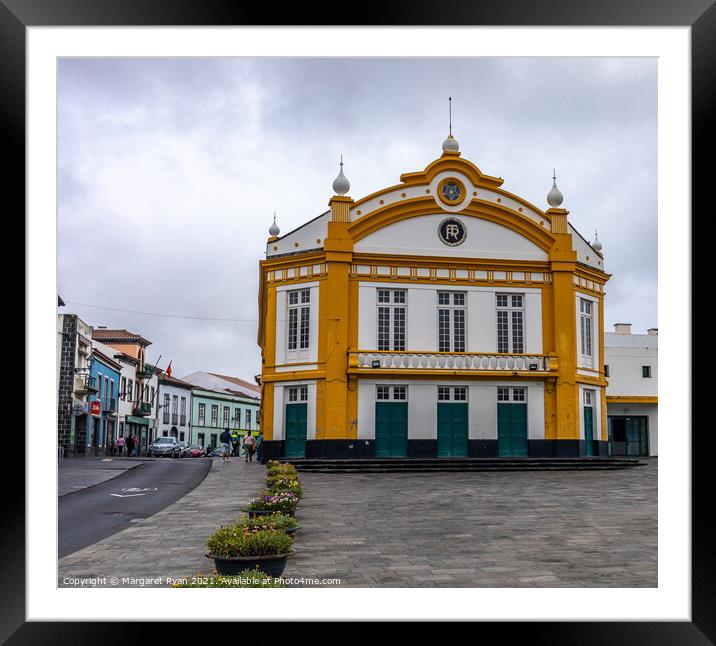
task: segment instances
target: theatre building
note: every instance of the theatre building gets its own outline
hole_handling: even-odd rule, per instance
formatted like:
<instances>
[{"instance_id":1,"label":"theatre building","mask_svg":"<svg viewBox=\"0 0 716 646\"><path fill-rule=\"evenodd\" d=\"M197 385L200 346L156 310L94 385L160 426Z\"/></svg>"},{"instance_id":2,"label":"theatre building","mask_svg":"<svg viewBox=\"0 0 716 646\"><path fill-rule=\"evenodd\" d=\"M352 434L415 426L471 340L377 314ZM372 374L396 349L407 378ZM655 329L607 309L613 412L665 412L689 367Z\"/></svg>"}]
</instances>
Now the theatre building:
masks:
<instances>
[{"instance_id":1,"label":"theatre building","mask_svg":"<svg viewBox=\"0 0 716 646\"><path fill-rule=\"evenodd\" d=\"M591 245L573 227L554 180L546 211L503 189L503 179L485 174L462 156L452 134L444 141L442 155L421 171L402 174L399 183L356 200L347 195L350 185L341 167L325 212L283 236L274 219L260 271L258 340L262 353L262 421L266 457L361 458L422 457L567 457L608 455L604 362L603 303L607 275L598 239Z\"/></svg>"}]
</instances>

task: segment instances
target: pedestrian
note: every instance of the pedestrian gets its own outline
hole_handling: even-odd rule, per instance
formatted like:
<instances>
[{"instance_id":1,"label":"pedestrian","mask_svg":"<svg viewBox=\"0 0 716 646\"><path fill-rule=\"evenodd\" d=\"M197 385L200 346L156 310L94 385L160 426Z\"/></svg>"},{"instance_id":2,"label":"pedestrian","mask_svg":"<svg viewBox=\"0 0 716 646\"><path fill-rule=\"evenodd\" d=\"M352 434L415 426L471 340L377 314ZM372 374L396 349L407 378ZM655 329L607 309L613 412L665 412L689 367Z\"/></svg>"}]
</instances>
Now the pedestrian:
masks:
<instances>
[{"instance_id":1,"label":"pedestrian","mask_svg":"<svg viewBox=\"0 0 716 646\"><path fill-rule=\"evenodd\" d=\"M127 438L126 442L127 450L127 456L129 457L133 457L134 443L134 438L133 434L130 434Z\"/></svg>"},{"instance_id":2,"label":"pedestrian","mask_svg":"<svg viewBox=\"0 0 716 646\"><path fill-rule=\"evenodd\" d=\"M108 444L107 451L108 449L108 455L113 456L114 456L115 452L115 444L113 438L110 438Z\"/></svg>"},{"instance_id":3,"label":"pedestrian","mask_svg":"<svg viewBox=\"0 0 716 646\"><path fill-rule=\"evenodd\" d=\"M122 457L125 443L125 440L123 436L120 436L117 441L116 447L117 455L118 457Z\"/></svg>"},{"instance_id":4,"label":"pedestrian","mask_svg":"<svg viewBox=\"0 0 716 646\"><path fill-rule=\"evenodd\" d=\"M240 438L238 432L235 430L231 432L231 441L232 449L231 456L239 456L240 448Z\"/></svg>"},{"instance_id":5,"label":"pedestrian","mask_svg":"<svg viewBox=\"0 0 716 646\"><path fill-rule=\"evenodd\" d=\"M252 431L247 431L245 436L243 440L244 449L246 458L245 462L252 462L255 445L255 440L251 432Z\"/></svg>"},{"instance_id":6,"label":"pedestrian","mask_svg":"<svg viewBox=\"0 0 716 646\"><path fill-rule=\"evenodd\" d=\"M257 462L262 465L263 461L263 432L264 431L260 430L256 439L256 452Z\"/></svg>"},{"instance_id":7,"label":"pedestrian","mask_svg":"<svg viewBox=\"0 0 716 646\"><path fill-rule=\"evenodd\" d=\"M219 439L220 439L222 446L222 462L230 462L230 457L231 435L229 428L225 428L225 429L221 434Z\"/></svg>"}]
</instances>

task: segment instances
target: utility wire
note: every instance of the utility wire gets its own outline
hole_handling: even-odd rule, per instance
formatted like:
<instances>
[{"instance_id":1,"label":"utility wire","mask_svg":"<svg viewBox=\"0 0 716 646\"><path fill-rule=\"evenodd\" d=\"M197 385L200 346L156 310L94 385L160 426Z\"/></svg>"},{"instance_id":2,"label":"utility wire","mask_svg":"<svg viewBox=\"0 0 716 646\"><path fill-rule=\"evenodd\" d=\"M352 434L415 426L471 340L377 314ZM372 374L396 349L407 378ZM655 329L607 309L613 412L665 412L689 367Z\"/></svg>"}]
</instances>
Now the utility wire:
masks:
<instances>
[{"instance_id":1,"label":"utility wire","mask_svg":"<svg viewBox=\"0 0 716 646\"><path fill-rule=\"evenodd\" d=\"M172 318L196 320L215 321L238 322L258 322L258 319L253 318L251 319L229 318L209 317L193 316L141 311L104 306L100 306L89 304L76 302L67 300L67 304L98 309L114 311L126 313Z\"/></svg>"}]
</instances>

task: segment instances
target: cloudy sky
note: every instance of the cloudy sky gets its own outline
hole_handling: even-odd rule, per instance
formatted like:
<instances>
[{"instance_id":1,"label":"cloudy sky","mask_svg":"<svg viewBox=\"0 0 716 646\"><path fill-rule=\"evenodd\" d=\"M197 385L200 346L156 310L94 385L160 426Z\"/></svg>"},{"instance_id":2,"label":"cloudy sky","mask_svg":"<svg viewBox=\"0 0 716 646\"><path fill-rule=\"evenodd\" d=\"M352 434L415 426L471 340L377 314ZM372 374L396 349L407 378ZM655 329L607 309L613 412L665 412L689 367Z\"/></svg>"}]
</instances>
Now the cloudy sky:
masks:
<instances>
[{"instance_id":1,"label":"cloudy sky","mask_svg":"<svg viewBox=\"0 0 716 646\"><path fill-rule=\"evenodd\" d=\"M505 188L544 209L554 167L573 225L590 241L598 228L608 271L605 326L630 321L636 333L657 325L657 67L655 59L423 59L65 59L59 63L59 154L58 291L69 304L62 311L76 313L92 326L127 327L151 340L149 360L171 361L177 377L200 369L248 378L260 372L260 354L256 345L258 268L274 212L284 234L326 210L341 153L354 199L398 182L400 173L420 170L439 155L447 130L447 96L453 96L453 129L463 155L487 174L503 177Z\"/></svg>"}]
</instances>

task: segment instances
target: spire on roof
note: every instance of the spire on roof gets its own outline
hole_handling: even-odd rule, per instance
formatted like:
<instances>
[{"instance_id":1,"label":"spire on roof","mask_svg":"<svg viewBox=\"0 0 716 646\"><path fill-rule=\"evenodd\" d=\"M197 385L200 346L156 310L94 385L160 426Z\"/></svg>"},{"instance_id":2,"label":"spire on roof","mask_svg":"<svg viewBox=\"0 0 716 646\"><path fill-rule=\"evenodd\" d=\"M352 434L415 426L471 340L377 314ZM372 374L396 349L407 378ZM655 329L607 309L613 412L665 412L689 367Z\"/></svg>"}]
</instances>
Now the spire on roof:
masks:
<instances>
[{"instance_id":1,"label":"spire on roof","mask_svg":"<svg viewBox=\"0 0 716 646\"><path fill-rule=\"evenodd\" d=\"M556 208L562 204L563 200L563 196L557 187L556 182L556 170L553 169L553 186L547 196L547 201L550 206Z\"/></svg>"},{"instance_id":2,"label":"spire on roof","mask_svg":"<svg viewBox=\"0 0 716 646\"><path fill-rule=\"evenodd\" d=\"M459 152L459 142L454 138L452 134L451 121L451 103L452 99L449 96L449 134L442 144L442 148L444 152L456 153Z\"/></svg>"},{"instance_id":3,"label":"spire on roof","mask_svg":"<svg viewBox=\"0 0 716 646\"><path fill-rule=\"evenodd\" d=\"M336 194L341 196L346 194L350 189L350 183L348 179L343 172L343 165L342 154L340 160L340 170L338 175L333 182L332 187Z\"/></svg>"}]
</instances>

